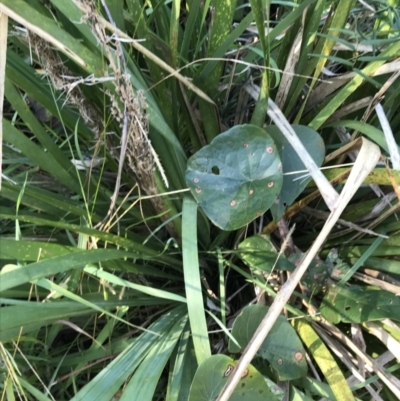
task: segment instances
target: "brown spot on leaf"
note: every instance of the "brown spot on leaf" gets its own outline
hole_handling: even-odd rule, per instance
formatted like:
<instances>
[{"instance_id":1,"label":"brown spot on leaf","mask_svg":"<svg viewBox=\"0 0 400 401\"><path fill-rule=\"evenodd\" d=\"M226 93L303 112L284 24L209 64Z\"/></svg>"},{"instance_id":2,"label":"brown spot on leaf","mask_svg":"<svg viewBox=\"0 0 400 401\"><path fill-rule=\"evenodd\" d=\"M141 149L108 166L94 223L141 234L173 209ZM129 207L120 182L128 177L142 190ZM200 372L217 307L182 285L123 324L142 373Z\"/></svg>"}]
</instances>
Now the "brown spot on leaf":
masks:
<instances>
[{"instance_id":1,"label":"brown spot on leaf","mask_svg":"<svg viewBox=\"0 0 400 401\"><path fill-rule=\"evenodd\" d=\"M283 361L280 357L280 359L278 359L277 363L279 364L277 365L281 365L279 366L283 365Z\"/></svg>"},{"instance_id":2,"label":"brown spot on leaf","mask_svg":"<svg viewBox=\"0 0 400 401\"><path fill-rule=\"evenodd\" d=\"M246 148L250 145L248 143L244 143L243 146L245 148Z\"/></svg>"},{"instance_id":3,"label":"brown spot on leaf","mask_svg":"<svg viewBox=\"0 0 400 401\"><path fill-rule=\"evenodd\" d=\"M272 154L273 152L273 147L270 146L266 148L267 153Z\"/></svg>"},{"instance_id":4,"label":"brown spot on leaf","mask_svg":"<svg viewBox=\"0 0 400 401\"><path fill-rule=\"evenodd\" d=\"M199 177L198 179L197 177L192 180L196 183L200 182L199 181Z\"/></svg>"},{"instance_id":5,"label":"brown spot on leaf","mask_svg":"<svg viewBox=\"0 0 400 401\"><path fill-rule=\"evenodd\" d=\"M236 205L236 201L234 200L233 199L230 203L231 208L232 207Z\"/></svg>"},{"instance_id":6,"label":"brown spot on leaf","mask_svg":"<svg viewBox=\"0 0 400 401\"><path fill-rule=\"evenodd\" d=\"M268 185L269 189L270 188L274 186L274 183L273 182L269 182Z\"/></svg>"},{"instance_id":7,"label":"brown spot on leaf","mask_svg":"<svg viewBox=\"0 0 400 401\"><path fill-rule=\"evenodd\" d=\"M251 189L250 191L249 189L249 195L252 195L254 192L255 191Z\"/></svg>"},{"instance_id":8,"label":"brown spot on leaf","mask_svg":"<svg viewBox=\"0 0 400 401\"><path fill-rule=\"evenodd\" d=\"M202 189L198 187L197 186L195 190L196 192L197 193L201 193L202 191Z\"/></svg>"},{"instance_id":9,"label":"brown spot on leaf","mask_svg":"<svg viewBox=\"0 0 400 401\"><path fill-rule=\"evenodd\" d=\"M298 360L298 362L302 360L303 359L303 355L302 353L298 351L298 352L295 353L295 358L297 362Z\"/></svg>"}]
</instances>

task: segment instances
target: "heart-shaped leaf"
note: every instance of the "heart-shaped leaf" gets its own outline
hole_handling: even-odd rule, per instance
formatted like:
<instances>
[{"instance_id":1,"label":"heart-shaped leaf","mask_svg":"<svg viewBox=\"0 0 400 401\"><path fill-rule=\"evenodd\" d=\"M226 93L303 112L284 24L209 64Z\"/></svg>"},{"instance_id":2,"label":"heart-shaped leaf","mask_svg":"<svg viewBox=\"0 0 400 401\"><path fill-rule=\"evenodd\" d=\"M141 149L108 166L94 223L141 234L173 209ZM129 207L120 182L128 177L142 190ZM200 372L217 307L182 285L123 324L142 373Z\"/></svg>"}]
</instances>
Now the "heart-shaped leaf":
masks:
<instances>
[{"instance_id":1,"label":"heart-shaped leaf","mask_svg":"<svg viewBox=\"0 0 400 401\"><path fill-rule=\"evenodd\" d=\"M286 207L291 205L294 201L303 191L307 185L311 181L311 177L305 178L300 178L306 175L304 171L306 168L293 147L286 139L277 126L269 126L265 129L271 136L276 144L283 166L283 173L290 173L298 171L304 172L288 175L284 175L282 189L279 195L278 201L271 206L271 210L274 220L277 221L282 217ZM325 148L323 140L317 132L306 126L296 125L292 125L292 127L312 158L313 158L317 166L321 166L325 155Z\"/></svg>"},{"instance_id":2,"label":"heart-shaped leaf","mask_svg":"<svg viewBox=\"0 0 400 401\"><path fill-rule=\"evenodd\" d=\"M305 358L305 351L301 341L293 327L289 323L284 316L280 315L268 335L256 354L268 361L277 372L280 380L293 380L307 375L307 364ZM248 344L268 310L268 307L261 305L250 305L243 309L235 321L232 330L232 335L242 347L240 349L231 339L229 342L229 351L235 353L242 351Z\"/></svg>"},{"instance_id":3,"label":"heart-shaped leaf","mask_svg":"<svg viewBox=\"0 0 400 401\"><path fill-rule=\"evenodd\" d=\"M200 365L195 374L191 387L189 397L189 401L215 401L223 388L230 374L236 365L237 362L225 355L219 354L209 358ZM273 401L277 401L281 399L276 397L269 388L263 376L251 365L249 365L245 374L241 379L235 390L229 399L231 401L263 401L268 400Z\"/></svg>"},{"instance_id":4,"label":"heart-shaped leaf","mask_svg":"<svg viewBox=\"0 0 400 401\"><path fill-rule=\"evenodd\" d=\"M247 224L267 211L275 200L281 189L283 179L280 158L274 141L264 130L256 126L248 125L241 125L232 128L226 132L219 135L208 145L200 150L189 159L186 174L187 184L196 200L210 220L217 226L225 230L235 230Z\"/></svg>"},{"instance_id":5,"label":"heart-shaped leaf","mask_svg":"<svg viewBox=\"0 0 400 401\"><path fill-rule=\"evenodd\" d=\"M281 270L294 271L295 266L282 255L278 259L278 253L268 235L255 235L247 238L239 244L238 249L240 258L252 269L258 269L263 271L269 274L274 266L276 270Z\"/></svg>"}]
</instances>

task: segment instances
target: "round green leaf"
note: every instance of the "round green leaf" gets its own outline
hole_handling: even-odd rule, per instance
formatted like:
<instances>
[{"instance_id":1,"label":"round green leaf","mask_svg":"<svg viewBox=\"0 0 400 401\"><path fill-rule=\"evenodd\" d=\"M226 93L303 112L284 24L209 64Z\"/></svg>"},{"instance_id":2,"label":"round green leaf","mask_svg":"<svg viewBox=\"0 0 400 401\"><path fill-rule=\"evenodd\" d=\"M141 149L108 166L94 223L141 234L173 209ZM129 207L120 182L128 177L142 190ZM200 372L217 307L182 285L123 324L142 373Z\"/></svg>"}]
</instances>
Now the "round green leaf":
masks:
<instances>
[{"instance_id":1,"label":"round green leaf","mask_svg":"<svg viewBox=\"0 0 400 401\"><path fill-rule=\"evenodd\" d=\"M210 357L200 365L195 374L191 387L189 397L189 401L215 401L228 379L229 375L236 365L237 362L225 355L219 354ZM262 375L250 364L245 375L241 379L233 394L232 394L229 401L263 401L267 400L274 401L280 400L272 393Z\"/></svg>"},{"instance_id":2,"label":"round green leaf","mask_svg":"<svg viewBox=\"0 0 400 401\"><path fill-rule=\"evenodd\" d=\"M241 125L232 128L226 132L219 135L208 145L200 150L189 159L186 174L186 182L196 200L210 220L217 226L225 230L235 230L247 224L267 211L275 200L280 191L283 179L280 158L275 144L271 137L262 129L256 126L248 125Z\"/></svg>"},{"instance_id":3,"label":"round green leaf","mask_svg":"<svg viewBox=\"0 0 400 401\"><path fill-rule=\"evenodd\" d=\"M276 270L282 270L293 271L295 267L291 262L286 259L284 255L281 255L278 259L278 254L269 236L263 234L261 235L255 235L247 238L239 244L238 248L240 257L251 269L259 269L269 274L274 266Z\"/></svg>"},{"instance_id":4,"label":"round green leaf","mask_svg":"<svg viewBox=\"0 0 400 401\"><path fill-rule=\"evenodd\" d=\"M304 172L288 175L284 175L282 188L277 201L271 206L271 212L275 221L278 221L282 216L286 208L292 204L295 200L303 191L307 185L311 181L311 177L301 178L307 174L303 171L307 169L293 147L286 139L277 126L269 126L265 129L271 136L275 142L283 165L283 173L290 173L298 171ZM321 166L325 155L325 148L323 140L317 132L306 126L296 125L292 125L292 127L312 158L313 158L317 166Z\"/></svg>"},{"instance_id":5,"label":"round green leaf","mask_svg":"<svg viewBox=\"0 0 400 401\"><path fill-rule=\"evenodd\" d=\"M266 338L257 353L261 357L269 362L271 366L278 374L280 380L293 380L307 375L307 364L305 358L305 351L301 341L293 327L289 323L284 316L280 315ZM230 339L228 348L230 352L237 353L243 350L250 341L262 320L268 311L268 307L261 305L251 305L244 308L233 324L232 335L242 347L240 348Z\"/></svg>"}]
</instances>

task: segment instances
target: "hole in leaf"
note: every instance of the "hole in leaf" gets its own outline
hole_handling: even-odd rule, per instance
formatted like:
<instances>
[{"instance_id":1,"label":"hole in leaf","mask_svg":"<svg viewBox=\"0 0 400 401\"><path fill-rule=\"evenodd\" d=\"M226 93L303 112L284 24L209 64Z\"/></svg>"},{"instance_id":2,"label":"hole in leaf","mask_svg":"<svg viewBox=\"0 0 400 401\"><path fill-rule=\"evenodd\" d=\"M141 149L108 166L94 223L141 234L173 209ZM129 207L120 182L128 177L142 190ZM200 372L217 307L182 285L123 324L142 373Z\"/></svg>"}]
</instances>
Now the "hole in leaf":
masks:
<instances>
[{"instance_id":1,"label":"hole in leaf","mask_svg":"<svg viewBox=\"0 0 400 401\"><path fill-rule=\"evenodd\" d=\"M211 169L212 173L216 175L219 175L220 171L218 167L217 166L213 166Z\"/></svg>"},{"instance_id":2,"label":"hole in leaf","mask_svg":"<svg viewBox=\"0 0 400 401\"><path fill-rule=\"evenodd\" d=\"M250 191L249 189L249 195L252 195L254 192L255 191L251 189Z\"/></svg>"},{"instance_id":3,"label":"hole in leaf","mask_svg":"<svg viewBox=\"0 0 400 401\"><path fill-rule=\"evenodd\" d=\"M224 377L225 377L229 376L234 369L234 366L233 366L229 364L225 372L224 373Z\"/></svg>"},{"instance_id":4,"label":"hole in leaf","mask_svg":"<svg viewBox=\"0 0 400 401\"><path fill-rule=\"evenodd\" d=\"M230 203L230 206L235 206L236 205L236 201L234 200L233 199Z\"/></svg>"},{"instance_id":5,"label":"hole in leaf","mask_svg":"<svg viewBox=\"0 0 400 401\"><path fill-rule=\"evenodd\" d=\"M346 305L344 309L347 311L351 309L351 307L347 305L347 307Z\"/></svg>"}]
</instances>

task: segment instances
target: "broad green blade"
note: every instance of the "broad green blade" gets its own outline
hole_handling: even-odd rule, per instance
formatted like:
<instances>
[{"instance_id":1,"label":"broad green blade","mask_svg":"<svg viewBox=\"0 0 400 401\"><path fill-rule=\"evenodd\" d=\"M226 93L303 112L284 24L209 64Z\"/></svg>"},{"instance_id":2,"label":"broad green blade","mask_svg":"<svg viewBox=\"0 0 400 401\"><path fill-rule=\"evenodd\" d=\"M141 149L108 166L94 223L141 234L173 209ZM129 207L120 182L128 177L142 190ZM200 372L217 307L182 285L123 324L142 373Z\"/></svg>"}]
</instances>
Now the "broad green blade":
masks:
<instances>
[{"instance_id":1,"label":"broad green blade","mask_svg":"<svg viewBox=\"0 0 400 401\"><path fill-rule=\"evenodd\" d=\"M183 201L182 232L182 237L183 266L184 274L187 305L192 336L197 361L199 365L211 355L210 345L208 335L207 325L205 317L204 304L200 274L200 269L198 256L197 235L197 207L196 203L190 196L186 196Z\"/></svg>"}]
</instances>

